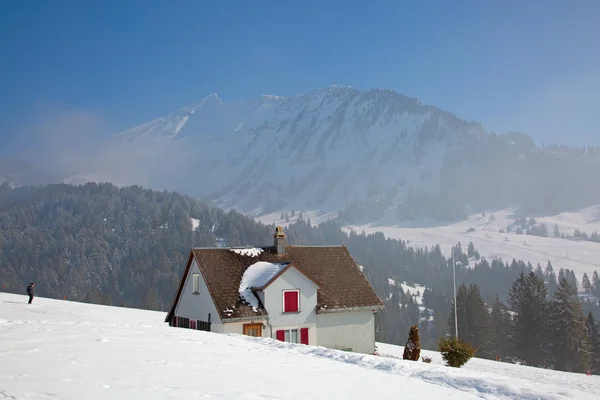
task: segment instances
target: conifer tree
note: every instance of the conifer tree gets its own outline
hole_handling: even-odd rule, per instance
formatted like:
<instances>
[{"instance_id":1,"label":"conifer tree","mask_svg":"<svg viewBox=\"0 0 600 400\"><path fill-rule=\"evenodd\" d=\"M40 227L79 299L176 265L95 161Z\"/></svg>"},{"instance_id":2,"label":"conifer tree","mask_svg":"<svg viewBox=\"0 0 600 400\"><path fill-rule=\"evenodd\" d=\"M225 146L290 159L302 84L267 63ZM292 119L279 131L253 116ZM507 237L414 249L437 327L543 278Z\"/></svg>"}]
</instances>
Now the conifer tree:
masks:
<instances>
[{"instance_id":1,"label":"conifer tree","mask_svg":"<svg viewBox=\"0 0 600 400\"><path fill-rule=\"evenodd\" d=\"M495 351L494 357L501 359L510 358L511 355L509 337L511 332L510 319L507 308L500 300L499 295L497 295L492 307L491 315L490 316L491 322L493 350Z\"/></svg>"},{"instance_id":2,"label":"conifer tree","mask_svg":"<svg viewBox=\"0 0 600 400\"><path fill-rule=\"evenodd\" d=\"M467 304L468 290L465 284L463 282L458 288L456 292L456 308L457 312L458 334L461 339L466 335L468 330L467 321ZM455 323L454 300L451 304L451 309L450 313L448 317L448 327L450 336L455 336L456 329L455 328Z\"/></svg>"},{"instance_id":3,"label":"conifer tree","mask_svg":"<svg viewBox=\"0 0 600 400\"><path fill-rule=\"evenodd\" d=\"M571 372L586 372L589 366L589 350L586 332L585 320L583 316L581 303L577 295L577 291L567 279L562 279L559 283L557 290L553 295L553 299L550 308L552 355L556 369Z\"/></svg>"},{"instance_id":4,"label":"conifer tree","mask_svg":"<svg viewBox=\"0 0 600 400\"><path fill-rule=\"evenodd\" d=\"M586 327L588 342L590 346L590 372L593 374L600 374L600 327L596 322L591 312L589 312L586 321Z\"/></svg>"},{"instance_id":5,"label":"conifer tree","mask_svg":"<svg viewBox=\"0 0 600 400\"><path fill-rule=\"evenodd\" d=\"M531 271L528 275L521 273L509 291L509 306L514 313L512 344L515 357L532 366L542 366L547 365L549 354L547 342L548 316L547 290L544 283Z\"/></svg>"},{"instance_id":6,"label":"conifer tree","mask_svg":"<svg viewBox=\"0 0 600 400\"><path fill-rule=\"evenodd\" d=\"M550 261L548 261L545 271L545 280L548 293L554 293L558 285L557 280L557 278L552 265Z\"/></svg>"},{"instance_id":7,"label":"conifer tree","mask_svg":"<svg viewBox=\"0 0 600 400\"><path fill-rule=\"evenodd\" d=\"M587 274L588 273L584 273L582 280L582 287L586 294L587 293L591 293L592 291L592 287L591 282Z\"/></svg>"},{"instance_id":8,"label":"conifer tree","mask_svg":"<svg viewBox=\"0 0 600 400\"><path fill-rule=\"evenodd\" d=\"M600 278L598 273L595 269L594 272L592 276L592 283L591 281L592 287L592 292L595 296L600 297Z\"/></svg>"},{"instance_id":9,"label":"conifer tree","mask_svg":"<svg viewBox=\"0 0 600 400\"><path fill-rule=\"evenodd\" d=\"M570 285L574 288L575 292L578 292L579 286L577 279L573 270L567 270L566 272L566 276L568 281Z\"/></svg>"},{"instance_id":10,"label":"conifer tree","mask_svg":"<svg viewBox=\"0 0 600 400\"><path fill-rule=\"evenodd\" d=\"M490 317L482 297L478 286L473 284L467 289L466 285L462 284L457 293L457 304L458 322L459 338L464 342L468 343L477 349L481 357L488 358L492 358L493 354L492 333ZM455 334L454 315L454 307L450 311L449 326L451 335Z\"/></svg>"},{"instance_id":11,"label":"conifer tree","mask_svg":"<svg viewBox=\"0 0 600 400\"><path fill-rule=\"evenodd\" d=\"M468 257L474 257L475 255L475 248L473 243L471 241L468 246Z\"/></svg>"}]
</instances>

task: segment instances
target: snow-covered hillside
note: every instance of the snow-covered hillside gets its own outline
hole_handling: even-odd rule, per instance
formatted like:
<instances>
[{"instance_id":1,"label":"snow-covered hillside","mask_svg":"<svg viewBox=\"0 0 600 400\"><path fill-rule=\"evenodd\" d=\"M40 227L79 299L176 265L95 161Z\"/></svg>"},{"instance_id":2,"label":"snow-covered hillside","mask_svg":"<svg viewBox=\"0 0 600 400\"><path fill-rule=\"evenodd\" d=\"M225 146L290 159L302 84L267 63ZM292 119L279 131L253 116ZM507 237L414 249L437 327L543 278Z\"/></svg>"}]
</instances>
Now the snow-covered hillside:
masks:
<instances>
[{"instance_id":1,"label":"snow-covered hillside","mask_svg":"<svg viewBox=\"0 0 600 400\"><path fill-rule=\"evenodd\" d=\"M568 395L560 389L575 390L587 393L578 394L582 399L588 396L600 396L600 377L569 373L564 373L537 368L522 366L477 358L473 358L467 364L462 367L460 373L466 375L473 374L472 382L481 384L481 392L487 391L485 382L480 381L480 374L489 375L497 375L501 377L499 383L505 381L507 389L506 396L518 399L560 398L564 395ZM385 357L402 358L404 347L396 346L377 342L378 354ZM433 359L430 365L435 366L445 365L440 353L421 349L421 355ZM524 380L531 384L530 390L523 387L519 393L512 391L510 382L519 382L525 386Z\"/></svg>"},{"instance_id":2,"label":"snow-covered hillside","mask_svg":"<svg viewBox=\"0 0 600 400\"><path fill-rule=\"evenodd\" d=\"M307 346L288 344L269 339L259 339L234 335L229 336L170 327L163 323L164 313L93 305L38 298L29 306L24 296L0 293L0 354L0 398L20 400L54 398L67 399L178 399L201 398L224 399L399 399L433 399L450 398L473 399L596 399L600 394L600 377L571 374L479 360L473 360L460 370L443 366L435 354L433 363L412 362L371 355L362 355ZM401 348L378 343L379 352L387 354L400 354Z\"/></svg>"},{"instance_id":3,"label":"snow-covered hillside","mask_svg":"<svg viewBox=\"0 0 600 400\"><path fill-rule=\"evenodd\" d=\"M460 242L466 252L468 243L472 241L479 254L489 260L497 258L510 262L514 259L532 263L534 268L538 262L544 269L549 260L557 273L560 268L573 269L580 282L584 272L591 276L594 270L600 271L600 243L518 234L513 231L507 233L507 227L515 222L514 210L501 210L499 211L473 215L461 222L448 224L425 224L411 223L392 225L386 225L385 221L366 225L345 227L346 231L353 230L359 233L363 231L367 233L382 232L388 237L401 239L409 242L408 246L421 247L430 247L439 244L444 254L450 256L452 246ZM537 222L546 224L551 237L556 223L561 233L572 234L577 229L590 233L595 231L600 232L600 220L598 212L600 207L596 206L575 212L563 213L554 216L536 217Z\"/></svg>"}]
</instances>

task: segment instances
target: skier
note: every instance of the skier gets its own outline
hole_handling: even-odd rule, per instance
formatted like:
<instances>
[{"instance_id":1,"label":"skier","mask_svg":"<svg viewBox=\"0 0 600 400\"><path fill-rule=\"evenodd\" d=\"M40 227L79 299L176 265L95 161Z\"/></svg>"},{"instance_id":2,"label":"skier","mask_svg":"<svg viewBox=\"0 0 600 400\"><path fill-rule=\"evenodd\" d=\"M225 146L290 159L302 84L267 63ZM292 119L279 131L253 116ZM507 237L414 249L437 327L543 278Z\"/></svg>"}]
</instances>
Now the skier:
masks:
<instances>
[{"instance_id":1,"label":"skier","mask_svg":"<svg viewBox=\"0 0 600 400\"><path fill-rule=\"evenodd\" d=\"M35 286L34 282L31 282L27 288L27 293L29 296L29 300L28 304L31 304L34 297L34 286Z\"/></svg>"}]
</instances>

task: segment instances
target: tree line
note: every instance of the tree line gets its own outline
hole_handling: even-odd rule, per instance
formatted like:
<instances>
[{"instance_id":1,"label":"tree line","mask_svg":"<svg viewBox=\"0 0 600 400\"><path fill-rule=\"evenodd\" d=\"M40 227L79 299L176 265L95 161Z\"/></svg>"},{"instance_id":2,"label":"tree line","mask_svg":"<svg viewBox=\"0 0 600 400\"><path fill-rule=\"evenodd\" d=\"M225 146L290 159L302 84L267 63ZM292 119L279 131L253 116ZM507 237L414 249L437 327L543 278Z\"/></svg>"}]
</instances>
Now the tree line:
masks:
<instances>
[{"instance_id":1,"label":"tree line","mask_svg":"<svg viewBox=\"0 0 600 400\"><path fill-rule=\"evenodd\" d=\"M458 291L456 302L459 338L477 348L479 357L571 372L587 373L600 373L600 327L591 312L585 315L576 287L565 277L561 277L554 292L550 293L543 278L534 272L520 274L511 287L507 302L502 302L498 296L491 305L485 302L477 285L461 285ZM448 324L448 336L454 336L455 330L454 308L452 303Z\"/></svg>"}]
</instances>

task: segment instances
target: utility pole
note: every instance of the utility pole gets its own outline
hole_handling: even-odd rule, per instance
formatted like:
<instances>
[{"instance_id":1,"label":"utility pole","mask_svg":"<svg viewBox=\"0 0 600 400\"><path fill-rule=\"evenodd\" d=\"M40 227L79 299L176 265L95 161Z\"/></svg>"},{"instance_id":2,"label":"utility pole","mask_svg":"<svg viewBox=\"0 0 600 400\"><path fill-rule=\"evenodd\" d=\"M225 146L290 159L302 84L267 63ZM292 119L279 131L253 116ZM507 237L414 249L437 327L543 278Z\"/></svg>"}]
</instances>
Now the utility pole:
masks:
<instances>
[{"instance_id":1,"label":"utility pole","mask_svg":"<svg viewBox=\"0 0 600 400\"><path fill-rule=\"evenodd\" d=\"M455 268L456 266L454 254L454 247L452 247L452 257L453 273L453 277L454 299L454 310L455 334L455 338L458 339L458 335L457 316L457 311L456 290L456 273Z\"/></svg>"}]
</instances>

